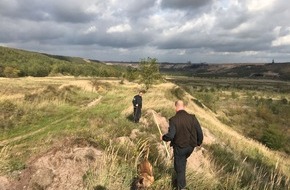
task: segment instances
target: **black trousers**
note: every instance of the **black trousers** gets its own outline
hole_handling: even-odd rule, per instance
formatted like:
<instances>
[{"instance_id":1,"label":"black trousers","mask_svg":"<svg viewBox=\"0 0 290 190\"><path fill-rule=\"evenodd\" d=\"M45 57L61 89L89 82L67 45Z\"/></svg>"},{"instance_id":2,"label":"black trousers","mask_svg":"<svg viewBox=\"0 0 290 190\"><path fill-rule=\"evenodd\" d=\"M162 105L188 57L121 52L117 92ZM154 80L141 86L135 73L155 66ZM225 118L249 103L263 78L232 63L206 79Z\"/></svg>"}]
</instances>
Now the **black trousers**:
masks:
<instances>
[{"instance_id":1,"label":"black trousers","mask_svg":"<svg viewBox=\"0 0 290 190\"><path fill-rule=\"evenodd\" d=\"M182 148L175 146L177 147L173 147L174 159L174 169L176 173L176 186L178 190L183 189L186 187L186 168L187 158L190 156L194 149L193 147L188 147Z\"/></svg>"},{"instance_id":2,"label":"black trousers","mask_svg":"<svg viewBox=\"0 0 290 190\"><path fill-rule=\"evenodd\" d=\"M141 108L139 107L134 107L133 113L134 121L135 122L139 122L139 121L141 117Z\"/></svg>"}]
</instances>

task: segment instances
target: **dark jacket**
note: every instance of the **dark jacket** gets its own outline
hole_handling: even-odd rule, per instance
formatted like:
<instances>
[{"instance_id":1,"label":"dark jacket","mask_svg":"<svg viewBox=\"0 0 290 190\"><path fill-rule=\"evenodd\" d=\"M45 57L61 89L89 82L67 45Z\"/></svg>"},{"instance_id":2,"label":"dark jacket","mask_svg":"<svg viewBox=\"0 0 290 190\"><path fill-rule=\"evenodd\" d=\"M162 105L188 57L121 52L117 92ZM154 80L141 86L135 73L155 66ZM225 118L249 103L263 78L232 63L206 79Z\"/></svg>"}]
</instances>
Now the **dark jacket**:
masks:
<instances>
[{"instance_id":1,"label":"dark jacket","mask_svg":"<svg viewBox=\"0 0 290 190\"><path fill-rule=\"evenodd\" d=\"M167 134L163 135L162 139L165 141L171 141L171 145L173 146L177 146L181 148L192 146L191 147L201 146L203 139L203 133L200 125L195 115L189 114L184 110L181 110L176 113L176 115L169 119L169 129Z\"/></svg>"},{"instance_id":2,"label":"dark jacket","mask_svg":"<svg viewBox=\"0 0 290 190\"><path fill-rule=\"evenodd\" d=\"M138 108L140 108L141 110L142 106L142 96L138 95L135 95L132 101L134 108L135 106L136 108L138 103Z\"/></svg>"}]
</instances>

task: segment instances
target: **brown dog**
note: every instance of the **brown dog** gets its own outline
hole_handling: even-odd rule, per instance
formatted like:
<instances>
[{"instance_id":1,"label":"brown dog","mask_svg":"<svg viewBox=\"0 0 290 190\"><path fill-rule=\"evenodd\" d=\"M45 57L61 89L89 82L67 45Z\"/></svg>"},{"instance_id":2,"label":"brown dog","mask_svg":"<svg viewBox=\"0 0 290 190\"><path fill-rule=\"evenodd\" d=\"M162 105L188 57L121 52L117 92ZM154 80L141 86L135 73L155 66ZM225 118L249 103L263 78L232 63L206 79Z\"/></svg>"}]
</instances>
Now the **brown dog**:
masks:
<instances>
[{"instance_id":1,"label":"brown dog","mask_svg":"<svg viewBox=\"0 0 290 190\"><path fill-rule=\"evenodd\" d=\"M153 170L153 168L151 164L148 160L149 150L149 148L147 148L147 153L143 160L138 166L138 175L137 188L140 189L146 189L152 185L154 181Z\"/></svg>"}]
</instances>

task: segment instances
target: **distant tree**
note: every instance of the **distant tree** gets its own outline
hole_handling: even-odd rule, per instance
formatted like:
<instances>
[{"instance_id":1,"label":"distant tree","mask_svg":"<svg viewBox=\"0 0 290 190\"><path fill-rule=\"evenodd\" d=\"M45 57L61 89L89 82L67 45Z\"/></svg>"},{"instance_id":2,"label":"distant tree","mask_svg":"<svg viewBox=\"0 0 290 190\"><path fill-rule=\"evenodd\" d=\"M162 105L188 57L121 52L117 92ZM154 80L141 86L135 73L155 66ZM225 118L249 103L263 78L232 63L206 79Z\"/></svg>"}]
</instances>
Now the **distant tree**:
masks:
<instances>
[{"instance_id":1,"label":"distant tree","mask_svg":"<svg viewBox=\"0 0 290 190\"><path fill-rule=\"evenodd\" d=\"M133 81L137 79L139 74L139 73L138 69L134 68L130 66L128 67L127 68L127 69L125 77L128 81Z\"/></svg>"},{"instance_id":2,"label":"distant tree","mask_svg":"<svg viewBox=\"0 0 290 190\"><path fill-rule=\"evenodd\" d=\"M12 67L5 67L3 72L4 76L10 78L14 78L19 76L20 70L17 69Z\"/></svg>"},{"instance_id":3,"label":"distant tree","mask_svg":"<svg viewBox=\"0 0 290 190\"><path fill-rule=\"evenodd\" d=\"M142 59L140 63L139 69L140 69L141 82L145 84L146 88L149 89L151 85L155 83L155 82L161 78L161 75L159 71L159 66L157 60L157 59L148 57L147 59Z\"/></svg>"},{"instance_id":4,"label":"distant tree","mask_svg":"<svg viewBox=\"0 0 290 190\"><path fill-rule=\"evenodd\" d=\"M5 68L0 65L0 77L4 77L4 72L3 74L4 69Z\"/></svg>"}]
</instances>

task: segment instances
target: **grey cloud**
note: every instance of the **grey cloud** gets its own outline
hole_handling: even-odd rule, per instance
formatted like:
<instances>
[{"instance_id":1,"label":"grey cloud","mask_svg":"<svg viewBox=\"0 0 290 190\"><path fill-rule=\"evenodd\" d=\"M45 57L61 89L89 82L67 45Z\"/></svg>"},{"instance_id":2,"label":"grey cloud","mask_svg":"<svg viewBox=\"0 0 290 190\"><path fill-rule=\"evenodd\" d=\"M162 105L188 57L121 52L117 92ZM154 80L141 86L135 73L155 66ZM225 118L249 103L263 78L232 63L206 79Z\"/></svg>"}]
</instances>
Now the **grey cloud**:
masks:
<instances>
[{"instance_id":1,"label":"grey cloud","mask_svg":"<svg viewBox=\"0 0 290 190\"><path fill-rule=\"evenodd\" d=\"M163 38L161 34L158 39L153 43L160 49L198 49L196 48L205 49L209 49L216 52L233 52L256 51L261 51L268 50L271 46L271 41L273 40L273 36L271 32L265 31L262 36L260 30L256 31L252 29L252 31L248 31L241 33L234 34L229 31L223 30L219 30L213 31L207 34L199 32L193 30L178 34L168 37L164 37Z\"/></svg>"},{"instance_id":2,"label":"grey cloud","mask_svg":"<svg viewBox=\"0 0 290 190\"><path fill-rule=\"evenodd\" d=\"M142 46L148 42L151 41L151 35L137 30L136 31L124 32L110 33L106 33L106 31L97 31L93 33L87 34L76 34L76 36L72 36L68 38L67 37L68 43L82 45L97 45L106 47L119 48L128 48Z\"/></svg>"},{"instance_id":3,"label":"grey cloud","mask_svg":"<svg viewBox=\"0 0 290 190\"><path fill-rule=\"evenodd\" d=\"M122 7L128 14L134 14L147 13L148 15L148 10L150 13L150 9L155 6L156 0L137 0L139 1L133 0L128 0L125 2L120 2L120 7ZM129 16L131 15L127 15Z\"/></svg>"},{"instance_id":4,"label":"grey cloud","mask_svg":"<svg viewBox=\"0 0 290 190\"><path fill-rule=\"evenodd\" d=\"M217 10L215 14L216 16L216 27L219 27L224 29L225 30L230 30L235 28L241 25L242 24L247 22L253 18L252 15L249 15L246 9L242 9L232 8L234 9L226 10Z\"/></svg>"},{"instance_id":5,"label":"grey cloud","mask_svg":"<svg viewBox=\"0 0 290 190\"><path fill-rule=\"evenodd\" d=\"M51 22L45 21L47 22L39 22L35 23L34 21L29 21L23 20L15 22L11 19L0 19L4 24L0 24L1 29L0 32L0 42L11 42L16 41L20 43L22 43L32 41L37 41L40 43L50 43L54 40L58 40L70 32L69 28L63 25L57 25Z\"/></svg>"},{"instance_id":6,"label":"grey cloud","mask_svg":"<svg viewBox=\"0 0 290 190\"><path fill-rule=\"evenodd\" d=\"M222 60L224 54L228 54L223 58L238 60L240 55L243 60L267 58L271 56L280 56L286 59L290 48L286 41L273 47L271 43L280 37L286 37L290 35L290 24L286 18L290 18L289 5L285 0L275 0L274 4L259 12L248 9L247 1L213 0L129 0L125 2L109 0L87 0L83 1L77 0L0 0L0 43L5 45L13 44L14 47L26 47L33 50L41 49L53 53L91 57L90 55L97 59L109 59L113 51L115 60L121 59L132 60L149 56L154 56L161 61L180 60L190 61L207 59L212 60ZM249 58L245 57L249 51L255 52ZM124 30L115 26L131 26ZM108 33L109 28L116 29Z\"/></svg>"},{"instance_id":7,"label":"grey cloud","mask_svg":"<svg viewBox=\"0 0 290 190\"><path fill-rule=\"evenodd\" d=\"M180 9L194 9L202 7L206 5L207 5L211 4L213 0L162 0L161 5L163 8Z\"/></svg>"},{"instance_id":8,"label":"grey cloud","mask_svg":"<svg viewBox=\"0 0 290 190\"><path fill-rule=\"evenodd\" d=\"M53 20L57 22L68 22L75 23L88 22L93 19L96 13L86 12L86 8L81 1L73 0L64 0L60 1L56 0L45 0L41 1L35 0L24 0L26 1L18 0L13 1L4 1L0 2L0 13L2 16L17 19L23 19L39 21L49 20Z\"/></svg>"}]
</instances>

